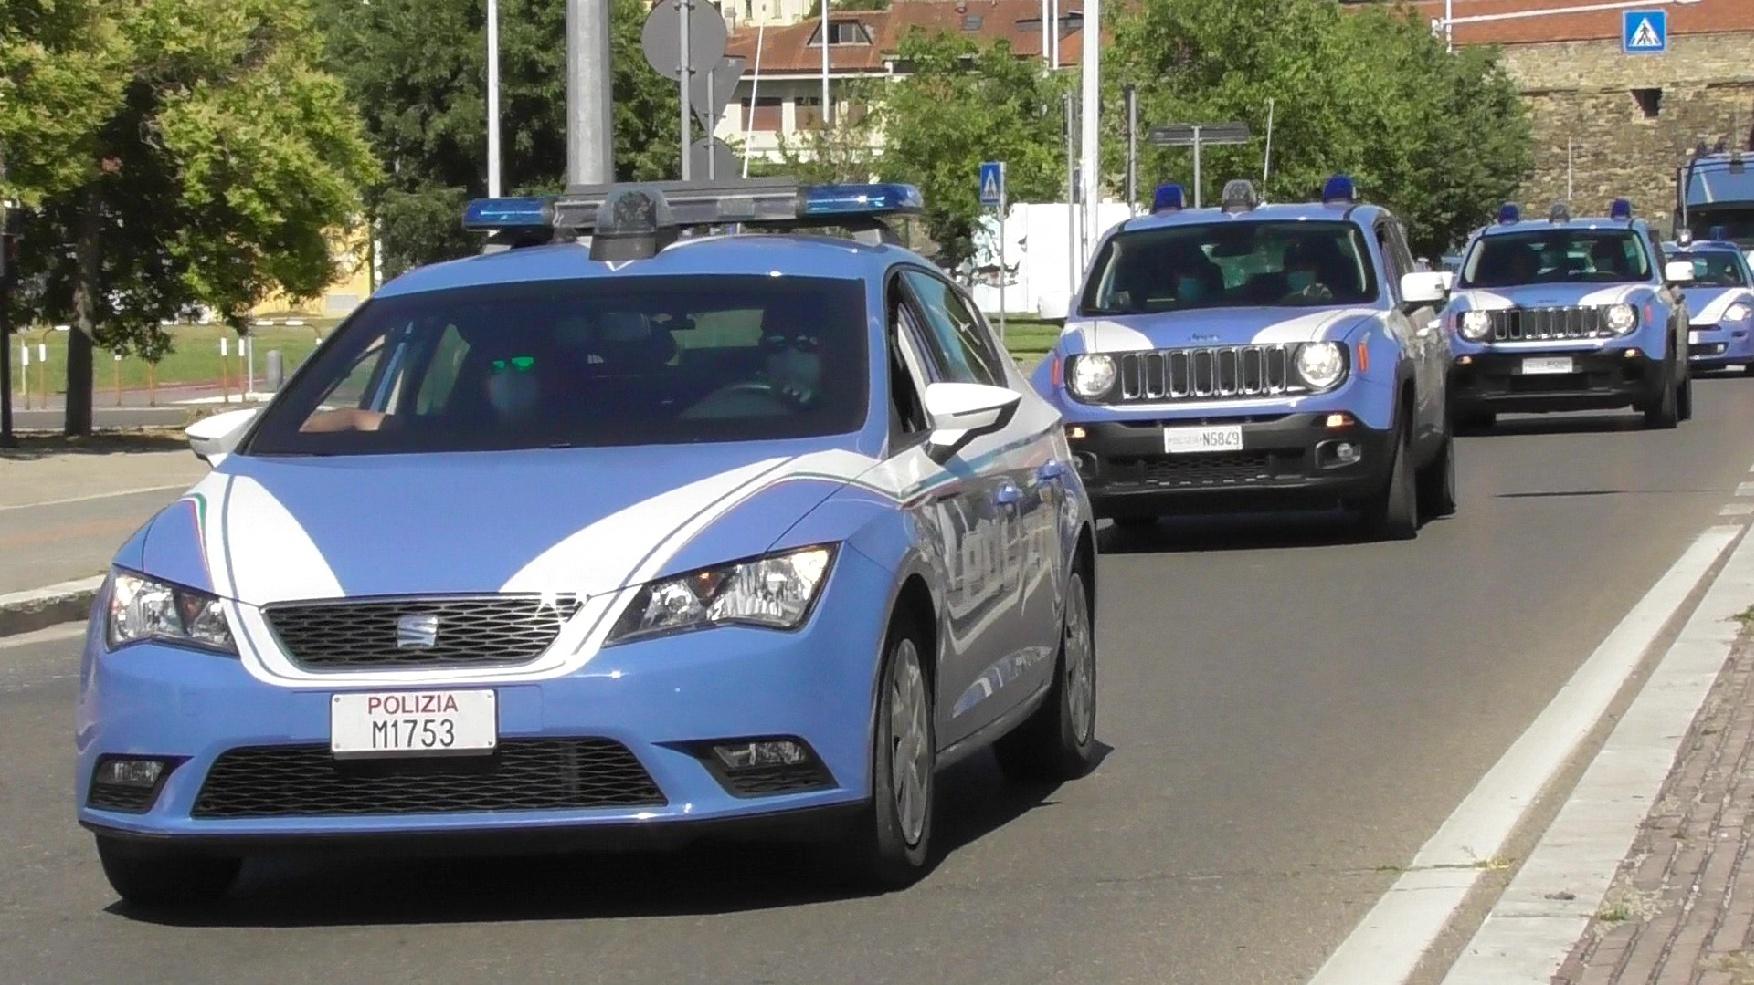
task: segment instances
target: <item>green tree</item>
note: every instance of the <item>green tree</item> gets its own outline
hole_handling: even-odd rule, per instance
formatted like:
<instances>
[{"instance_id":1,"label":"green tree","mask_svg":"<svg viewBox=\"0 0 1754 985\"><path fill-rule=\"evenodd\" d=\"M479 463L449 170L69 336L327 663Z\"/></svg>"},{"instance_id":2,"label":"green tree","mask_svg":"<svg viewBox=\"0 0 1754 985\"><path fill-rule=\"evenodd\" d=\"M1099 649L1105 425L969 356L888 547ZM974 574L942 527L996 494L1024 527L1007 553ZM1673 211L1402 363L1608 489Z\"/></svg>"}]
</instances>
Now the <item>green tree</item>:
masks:
<instances>
[{"instance_id":1,"label":"green tree","mask_svg":"<svg viewBox=\"0 0 1754 985\"><path fill-rule=\"evenodd\" d=\"M7 44L2 87L31 101L0 116L0 146L36 147L30 164L13 172L17 193L37 206L21 242L22 301L36 317L67 318L75 324L68 359L66 431L77 435L90 430L92 342L114 351L160 352L167 344L159 323L196 304L207 304L241 332L250 308L277 290L301 298L317 293L335 277L332 235L361 215L360 190L376 178L377 168L340 83L317 68L317 37L308 0L143 0L125 5L40 2L8 7L0 38L26 37L25 51ZM75 55L59 78L37 72L60 51ZM79 102L58 121L46 120Z\"/></svg>"},{"instance_id":2,"label":"green tree","mask_svg":"<svg viewBox=\"0 0 1754 985\"><path fill-rule=\"evenodd\" d=\"M1138 84L1141 123L1242 121L1264 136L1270 98L1275 103L1271 177L1262 193L1271 200L1308 199L1331 173L1351 173L1366 196L1392 206L1407 222L1415 250L1434 255L1480 222L1497 202L1513 195L1531 166L1527 113L1492 49L1470 49L1452 56L1409 9L1382 5L1342 8L1331 0L1145 0L1116 26L1104 97L1108 149L1103 165L1111 182L1120 172L1120 86ZM1204 156L1204 194L1208 202L1228 177L1260 177L1264 147L1259 139L1249 146L1208 148ZM1191 153L1185 149L1144 149L1140 183L1172 180L1191 183Z\"/></svg>"},{"instance_id":3,"label":"green tree","mask_svg":"<svg viewBox=\"0 0 1754 985\"><path fill-rule=\"evenodd\" d=\"M465 235L458 224L464 202L486 192L485 78L485 6L483 0L321 0L328 29L328 65L346 81L388 175L372 198L389 272L465 254L479 248L479 237ZM500 17L502 172L506 194L553 192L564 186L566 154L565 0L501 0ZM625 180L673 179L679 171L677 85L649 69L639 47L640 30L650 5L637 0L612 0L612 57L616 177Z\"/></svg>"},{"instance_id":4,"label":"green tree","mask_svg":"<svg viewBox=\"0 0 1754 985\"><path fill-rule=\"evenodd\" d=\"M937 261L955 269L975 255L975 230L982 213L976 183L979 163L988 160L1005 160L1010 197L1015 201L1053 200L1063 179L1061 78L1044 74L1034 59L1019 59L1004 41L984 45L959 35L915 31L901 41L899 59L911 72L893 84L879 113L886 139L882 165L886 178L918 184L926 201L925 229L938 248Z\"/></svg>"}]
</instances>

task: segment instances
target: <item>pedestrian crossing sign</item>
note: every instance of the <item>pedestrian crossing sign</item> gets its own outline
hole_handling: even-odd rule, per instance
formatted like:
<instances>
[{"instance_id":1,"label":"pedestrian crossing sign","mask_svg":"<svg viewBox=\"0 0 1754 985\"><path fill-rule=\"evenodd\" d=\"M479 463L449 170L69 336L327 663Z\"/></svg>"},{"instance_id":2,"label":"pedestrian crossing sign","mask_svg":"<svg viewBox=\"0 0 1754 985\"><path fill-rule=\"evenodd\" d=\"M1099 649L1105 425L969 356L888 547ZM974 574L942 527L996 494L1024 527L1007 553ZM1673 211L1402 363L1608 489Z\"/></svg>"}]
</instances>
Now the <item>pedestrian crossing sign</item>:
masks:
<instances>
[{"instance_id":1,"label":"pedestrian crossing sign","mask_svg":"<svg viewBox=\"0 0 1754 985\"><path fill-rule=\"evenodd\" d=\"M978 192L980 204L984 207L1002 208L1005 200L1005 170L1003 162L982 162L979 169Z\"/></svg>"},{"instance_id":2,"label":"pedestrian crossing sign","mask_svg":"<svg viewBox=\"0 0 1754 985\"><path fill-rule=\"evenodd\" d=\"M1624 53L1651 54L1665 52L1667 47L1667 35L1666 10L1625 10L1623 14L1622 48Z\"/></svg>"}]
</instances>

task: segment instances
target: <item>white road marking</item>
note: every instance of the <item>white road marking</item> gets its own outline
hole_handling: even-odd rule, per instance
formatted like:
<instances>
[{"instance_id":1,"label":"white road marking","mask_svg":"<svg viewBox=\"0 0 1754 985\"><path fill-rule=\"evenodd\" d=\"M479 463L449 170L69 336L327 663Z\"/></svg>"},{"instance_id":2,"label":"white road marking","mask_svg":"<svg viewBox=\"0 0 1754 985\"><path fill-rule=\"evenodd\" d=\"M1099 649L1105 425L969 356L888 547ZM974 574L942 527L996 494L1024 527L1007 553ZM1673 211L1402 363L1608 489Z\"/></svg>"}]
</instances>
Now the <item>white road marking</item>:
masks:
<instances>
[{"instance_id":1,"label":"white road marking","mask_svg":"<svg viewBox=\"0 0 1754 985\"><path fill-rule=\"evenodd\" d=\"M1445 979L1443 985L1547 985L1599 907L1674 763L1683 739L1729 655L1739 629L1733 619L1754 595L1754 541L1742 540L1674 642L1593 761L1550 826Z\"/></svg>"},{"instance_id":2,"label":"white road marking","mask_svg":"<svg viewBox=\"0 0 1754 985\"><path fill-rule=\"evenodd\" d=\"M0 506L0 512L4 512L70 504L130 496L152 492L179 491L188 489L190 484L186 483L141 487L51 500L47 500L15 505Z\"/></svg>"},{"instance_id":3,"label":"white road marking","mask_svg":"<svg viewBox=\"0 0 1754 985\"><path fill-rule=\"evenodd\" d=\"M1740 516L1754 514L1754 502L1748 503L1729 503L1722 507L1719 512L1719 516Z\"/></svg>"},{"instance_id":4,"label":"white road marking","mask_svg":"<svg viewBox=\"0 0 1754 985\"><path fill-rule=\"evenodd\" d=\"M1410 865L1311 979L1309 985L1397 985L1404 981L1462 903L1485 865L1493 860L1524 813L1600 719L1628 676L1633 672L1666 623L1743 528L1716 525L1703 532L1610 633L1411 860Z\"/></svg>"},{"instance_id":5,"label":"white road marking","mask_svg":"<svg viewBox=\"0 0 1754 985\"><path fill-rule=\"evenodd\" d=\"M1736 496L1754 496L1754 482L1743 482L1738 485L1736 492Z\"/></svg>"}]
</instances>

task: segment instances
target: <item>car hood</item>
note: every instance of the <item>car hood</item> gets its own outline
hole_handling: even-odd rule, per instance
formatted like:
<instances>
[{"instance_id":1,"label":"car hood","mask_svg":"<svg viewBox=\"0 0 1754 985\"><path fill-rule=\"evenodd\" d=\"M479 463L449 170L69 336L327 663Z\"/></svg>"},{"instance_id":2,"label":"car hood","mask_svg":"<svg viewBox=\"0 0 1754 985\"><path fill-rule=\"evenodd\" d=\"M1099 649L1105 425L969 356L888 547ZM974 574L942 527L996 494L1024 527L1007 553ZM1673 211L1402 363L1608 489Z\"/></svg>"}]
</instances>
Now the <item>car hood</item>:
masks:
<instances>
[{"instance_id":1,"label":"car hood","mask_svg":"<svg viewBox=\"0 0 1754 985\"><path fill-rule=\"evenodd\" d=\"M1318 308L1254 307L1223 308L1135 315L1109 316L1071 322L1061 337L1066 352L1110 353L1189 346L1288 343L1343 339L1359 325L1380 313L1370 308L1351 306Z\"/></svg>"},{"instance_id":2,"label":"car hood","mask_svg":"<svg viewBox=\"0 0 1754 985\"><path fill-rule=\"evenodd\" d=\"M520 592L589 596L699 566L764 553L799 519L876 462L855 452L796 441L717 445L463 453L358 457L265 458L234 456L149 524L136 556L145 572L254 605L301 599L395 595Z\"/></svg>"},{"instance_id":3,"label":"car hood","mask_svg":"<svg viewBox=\"0 0 1754 985\"><path fill-rule=\"evenodd\" d=\"M1685 299L1691 323L1698 325L1717 324L1724 319L1727 309L1736 302L1754 302L1754 293L1743 287L1687 287L1685 291Z\"/></svg>"},{"instance_id":4,"label":"car hood","mask_svg":"<svg viewBox=\"0 0 1754 985\"><path fill-rule=\"evenodd\" d=\"M1601 306L1619 303L1639 304L1655 296L1657 286L1647 283L1628 284L1538 284L1491 288L1459 289L1452 296L1449 310L1456 311L1579 306Z\"/></svg>"}]
</instances>

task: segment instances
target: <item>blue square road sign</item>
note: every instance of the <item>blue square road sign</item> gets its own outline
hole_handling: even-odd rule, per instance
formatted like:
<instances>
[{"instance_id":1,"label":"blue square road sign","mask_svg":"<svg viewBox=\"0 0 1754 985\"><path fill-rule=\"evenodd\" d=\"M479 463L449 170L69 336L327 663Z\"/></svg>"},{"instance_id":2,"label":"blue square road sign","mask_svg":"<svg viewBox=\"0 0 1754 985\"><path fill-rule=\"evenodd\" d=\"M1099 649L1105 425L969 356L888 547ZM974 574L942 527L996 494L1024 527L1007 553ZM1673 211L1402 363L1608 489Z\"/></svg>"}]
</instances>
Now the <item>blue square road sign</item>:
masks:
<instances>
[{"instance_id":1,"label":"blue square road sign","mask_svg":"<svg viewBox=\"0 0 1754 985\"><path fill-rule=\"evenodd\" d=\"M1660 54L1667 51L1667 10L1625 10L1623 14L1622 47L1623 53L1634 54Z\"/></svg>"},{"instance_id":2,"label":"blue square road sign","mask_svg":"<svg viewBox=\"0 0 1754 985\"><path fill-rule=\"evenodd\" d=\"M978 187L979 202L982 206L995 208L1002 207L1005 201L1005 168L1003 162L992 161L984 162L979 166Z\"/></svg>"}]
</instances>

